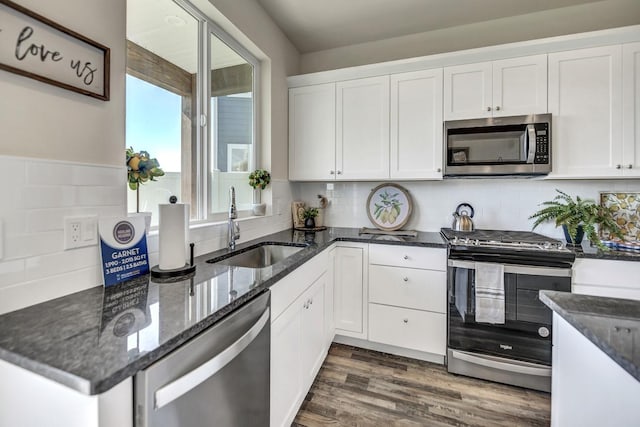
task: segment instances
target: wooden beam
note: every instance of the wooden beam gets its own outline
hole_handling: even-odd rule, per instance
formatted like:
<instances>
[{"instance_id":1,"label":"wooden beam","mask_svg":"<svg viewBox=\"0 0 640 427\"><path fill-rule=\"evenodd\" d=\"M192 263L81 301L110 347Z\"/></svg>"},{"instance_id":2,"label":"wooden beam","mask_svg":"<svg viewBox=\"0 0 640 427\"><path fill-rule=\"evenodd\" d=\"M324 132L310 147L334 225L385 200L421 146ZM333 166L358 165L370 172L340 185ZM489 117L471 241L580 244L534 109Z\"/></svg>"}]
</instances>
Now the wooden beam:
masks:
<instances>
[{"instance_id":1,"label":"wooden beam","mask_svg":"<svg viewBox=\"0 0 640 427\"><path fill-rule=\"evenodd\" d=\"M251 65L246 63L238 65L212 70L211 75L211 97L223 96L240 93L252 92L253 88L253 70Z\"/></svg>"},{"instance_id":2,"label":"wooden beam","mask_svg":"<svg viewBox=\"0 0 640 427\"><path fill-rule=\"evenodd\" d=\"M182 96L192 96L192 74L159 56L128 40L127 41L127 73L157 86L158 86Z\"/></svg>"}]
</instances>

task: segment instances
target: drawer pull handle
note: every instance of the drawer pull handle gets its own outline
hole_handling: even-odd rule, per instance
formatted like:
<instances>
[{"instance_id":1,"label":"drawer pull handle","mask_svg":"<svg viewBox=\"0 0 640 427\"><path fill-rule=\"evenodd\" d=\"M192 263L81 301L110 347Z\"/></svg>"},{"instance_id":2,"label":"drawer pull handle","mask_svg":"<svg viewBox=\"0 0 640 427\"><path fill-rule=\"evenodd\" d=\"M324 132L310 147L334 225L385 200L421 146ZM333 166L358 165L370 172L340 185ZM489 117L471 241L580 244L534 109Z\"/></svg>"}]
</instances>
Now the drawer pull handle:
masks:
<instances>
[{"instance_id":1,"label":"drawer pull handle","mask_svg":"<svg viewBox=\"0 0 640 427\"><path fill-rule=\"evenodd\" d=\"M403 321L406 325L408 323L408 319L403 319Z\"/></svg>"},{"instance_id":2,"label":"drawer pull handle","mask_svg":"<svg viewBox=\"0 0 640 427\"><path fill-rule=\"evenodd\" d=\"M406 260L410 259L409 258L409 256L408 255L404 255L403 259Z\"/></svg>"},{"instance_id":3,"label":"drawer pull handle","mask_svg":"<svg viewBox=\"0 0 640 427\"><path fill-rule=\"evenodd\" d=\"M403 280L404 282L408 282L409 278L408 280L408 277L404 277Z\"/></svg>"}]
</instances>

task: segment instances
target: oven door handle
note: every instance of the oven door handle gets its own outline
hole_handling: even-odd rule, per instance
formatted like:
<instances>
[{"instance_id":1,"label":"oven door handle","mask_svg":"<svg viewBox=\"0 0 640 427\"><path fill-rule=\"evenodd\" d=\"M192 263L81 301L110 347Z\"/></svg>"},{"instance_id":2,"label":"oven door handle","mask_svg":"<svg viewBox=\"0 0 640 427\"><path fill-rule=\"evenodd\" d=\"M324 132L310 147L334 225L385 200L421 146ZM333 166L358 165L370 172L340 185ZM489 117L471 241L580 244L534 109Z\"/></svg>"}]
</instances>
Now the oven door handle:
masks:
<instances>
[{"instance_id":1,"label":"oven door handle","mask_svg":"<svg viewBox=\"0 0 640 427\"><path fill-rule=\"evenodd\" d=\"M454 350L450 350L451 354L453 358L465 361L474 364L494 369L516 373L536 376L549 377L551 376L551 368L543 367L526 366L494 360L483 357L477 356L464 352Z\"/></svg>"},{"instance_id":2,"label":"oven door handle","mask_svg":"<svg viewBox=\"0 0 640 427\"><path fill-rule=\"evenodd\" d=\"M544 276L559 277L572 277L572 270L568 268L557 268L532 266L513 264L504 264L504 272L507 273ZM475 270L475 263L471 261L454 260L448 259L448 267L458 267L471 270Z\"/></svg>"}]
</instances>

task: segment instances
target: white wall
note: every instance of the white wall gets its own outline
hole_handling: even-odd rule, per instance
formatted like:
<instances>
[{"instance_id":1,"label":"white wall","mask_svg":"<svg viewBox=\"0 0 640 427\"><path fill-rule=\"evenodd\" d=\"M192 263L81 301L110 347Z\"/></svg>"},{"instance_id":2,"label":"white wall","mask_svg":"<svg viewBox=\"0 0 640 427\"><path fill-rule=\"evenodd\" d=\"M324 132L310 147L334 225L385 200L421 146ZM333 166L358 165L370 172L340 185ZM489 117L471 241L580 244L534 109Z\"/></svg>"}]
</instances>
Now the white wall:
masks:
<instances>
[{"instance_id":1,"label":"white wall","mask_svg":"<svg viewBox=\"0 0 640 427\"><path fill-rule=\"evenodd\" d=\"M62 25L110 48L111 52L111 96L109 101L99 100L11 73L0 70L0 155L9 155L113 165L120 165L123 159L125 110L124 86L125 50L125 0L61 0L53 1L31 0L16 0L17 3Z\"/></svg>"},{"instance_id":2,"label":"white wall","mask_svg":"<svg viewBox=\"0 0 640 427\"><path fill-rule=\"evenodd\" d=\"M125 0L57 0L53 2L38 0L15 0L21 5L111 48L111 100L105 102L0 70L0 196L3 200L0 206L0 313L102 284L97 246L63 251L63 220L65 216L97 214L107 216L126 214L126 176L124 167L125 129ZM241 221L241 242L290 227L291 187L286 180L287 162L287 97L286 76L298 73L299 54L254 1L213 0L229 19L205 0L204 5L215 20L241 42L246 44L264 63L262 81L261 130L267 148L262 153L263 167L273 168L274 182L263 192L265 200L272 200L274 209L268 209L269 216ZM196 256L226 246L226 224L197 226L190 232L190 241L196 242ZM150 262L158 263L158 233L149 237Z\"/></svg>"},{"instance_id":3,"label":"white wall","mask_svg":"<svg viewBox=\"0 0 640 427\"><path fill-rule=\"evenodd\" d=\"M530 230L533 222L527 218L540 208L539 204L556 196L555 188L566 192L573 196L577 195L597 200L600 191L627 191L640 192L640 180L600 180L602 181L519 179L450 179L441 181L397 182L406 188L412 196L414 207L412 218L405 228L423 231L439 231L441 227L452 227L452 213L459 203L466 202L471 204L475 210L474 224L478 228L489 229ZM328 195L331 204L325 211L325 225L340 227L373 227L367 216L365 206L370 190L380 183L335 183L333 192L327 191L325 183L295 183L294 197L309 204L317 205L317 194ZM551 224L542 224L535 230L539 233L559 238L563 236L561 229L557 229Z\"/></svg>"},{"instance_id":4,"label":"white wall","mask_svg":"<svg viewBox=\"0 0 640 427\"><path fill-rule=\"evenodd\" d=\"M596 2L478 23L370 42L303 54L300 58L300 73L307 73L414 57L514 42L638 24L640 23L640 0L605 0Z\"/></svg>"}]
</instances>

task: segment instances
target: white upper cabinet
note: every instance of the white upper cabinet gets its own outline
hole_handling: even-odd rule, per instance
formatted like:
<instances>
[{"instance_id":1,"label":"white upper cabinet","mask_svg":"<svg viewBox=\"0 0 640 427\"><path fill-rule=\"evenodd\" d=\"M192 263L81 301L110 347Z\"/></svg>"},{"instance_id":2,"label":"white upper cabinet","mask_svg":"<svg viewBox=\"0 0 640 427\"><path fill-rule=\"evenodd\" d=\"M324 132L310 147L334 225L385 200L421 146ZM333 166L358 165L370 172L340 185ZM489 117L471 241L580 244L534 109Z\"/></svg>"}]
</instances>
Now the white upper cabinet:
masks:
<instances>
[{"instance_id":1,"label":"white upper cabinet","mask_svg":"<svg viewBox=\"0 0 640 427\"><path fill-rule=\"evenodd\" d=\"M381 76L340 82L336 84L336 98L337 102L336 113L336 179L352 180L361 179L385 179L389 177L389 76Z\"/></svg>"},{"instance_id":2,"label":"white upper cabinet","mask_svg":"<svg viewBox=\"0 0 640 427\"><path fill-rule=\"evenodd\" d=\"M630 43L623 46L623 149L622 172L624 176L635 177L640 177L640 43Z\"/></svg>"},{"instance_id":3,"label":"white upper cabinet","mask_svg":"<svg viewBox=\"0 0 640 427\"><path fill-rule=\"evenodd\" d=\"M554 53L549 55L549 108L553 120L552 141L553 171L550 177L622 177L622 46L618 45Z\"/></svg>"},{"instance_id":4,"label":"white upper cabinet","mask_svg":"<svg viewBox=\"0 0 640 427\"><path fill-rule=\"evenodd\" d=\"M543 54L496 61L448 67L444 68L444 120L452 120L547 113L547 55Z\"/></svg>"},{"instance_id":5,"label":"white upper cabinet","mask_svg":"<svg viewBox=\"0 0 640 427\"><path fill-rule=\"evenodd\" d=\"M335 158L336 104L335 83L323 84L289 89L289 179L294 180L325 180L334 179L335 173Z\"/></svg>"},{"instance_id":6,"label":"white upper cabinet","mask_svg":"<svg viewBox=\"0 0 640 427\"><path fill-rule=\"evenodd\" d=\"M548 112L547 99L547 54L523 57L497 61L493 61L493 116L512 116L534 114L543 114Z\"/></svg>"},{"instance_id":7,"label":"white upper cabinet","mask_svg":"<svg viewBox=\"0 0 640 427\"><path fill-rule=\"evenodd\" d=\"M391 120L390 151L391 158L390 165L390 179L442 179L443 145L442 91L443 73L442 69L429 70L391 75L391 101L390 116Z\"/></svg>"},{"instance_id":8,"label":"white upper cabinet","mask_svg":"<svg viewBox=\"0 0 640 427\"><path fill-rule=\"evenodd\" d=\"M476 64L469 64L444 68L444 116L445 120L453 120L475 118L492 117L492 70L490 61Z\"/></svg>"}]
</instances>

